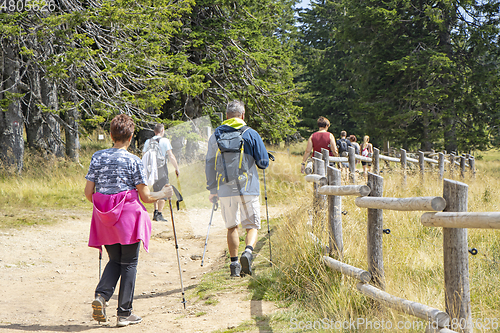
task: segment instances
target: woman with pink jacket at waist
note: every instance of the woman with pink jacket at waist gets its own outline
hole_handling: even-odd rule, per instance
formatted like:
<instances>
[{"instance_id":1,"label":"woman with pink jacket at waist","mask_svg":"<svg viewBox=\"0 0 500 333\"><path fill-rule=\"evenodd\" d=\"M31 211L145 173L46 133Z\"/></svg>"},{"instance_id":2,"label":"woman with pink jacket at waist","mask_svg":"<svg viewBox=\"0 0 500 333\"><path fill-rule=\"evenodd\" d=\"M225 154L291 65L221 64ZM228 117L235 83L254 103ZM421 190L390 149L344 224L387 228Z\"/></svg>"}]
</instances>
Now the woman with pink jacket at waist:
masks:
<instances>
[{"instance_id":1,"label":"woman with pink jacket at waist","mask_svg":"<svg viewBox=\"0 0 500 333\"><path fill-rule=\"evenodd\" d=\"M86 178L85 197L94 204L88 246L97 248L101 251L104 244L109 257L109 261L106 266L95 291L95 298L92 304L94 319L100 322L106 322L105 304L112 296L119 278L121 278L118 300L117 317L117 326L125 326L141 322L142 318L132 313L132 306L140 245L141 240L147 252L151 233L151 221L147 211L139 199L146 203L152 203L159 199L171 198L173 194L171 186L167 184L161 191L151 193L146 184L146 179L141 159L127 151L131 141L135 126L133 120L129 116L122 114L115 117L111 122L110 134L115 146L111 148L97 151L92 158Z\"/></svg>"}]
</instances>

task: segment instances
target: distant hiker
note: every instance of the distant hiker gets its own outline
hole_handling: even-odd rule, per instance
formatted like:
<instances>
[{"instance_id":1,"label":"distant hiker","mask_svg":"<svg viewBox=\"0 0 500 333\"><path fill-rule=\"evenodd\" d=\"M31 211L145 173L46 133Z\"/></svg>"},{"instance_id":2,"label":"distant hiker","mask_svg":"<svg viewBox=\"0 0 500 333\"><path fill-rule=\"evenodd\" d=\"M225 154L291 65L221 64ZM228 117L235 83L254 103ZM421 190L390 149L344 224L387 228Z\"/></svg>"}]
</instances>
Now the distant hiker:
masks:
<instances>
[{"instance_id":1,"label":"distant hiker","mask_svg":"<svg viewBox=\"0 0 500 333\"><path fill-rule=\"evenodd\" d=\"M253 258L252 252L256 243L260 226L260 204L259 199L260 189L257 168L264 169L268 167L269 163L268 153L260 136L256 131L245 125L245 108L242 102L236 100L227 104L226 115L227 119L220 126L216 128L208 143L208 149L206 157L206 169L207 189L210 190L209 200L213 202L220 199L222 215L227 229L227 239L229 252L231 260L230 267L231 276L242 276L252 274L251 266ZM239 241L238 228L239 222L246 230L245 243L246 247L238 263L238 253Z\"/></svg>"},{"instance_id":2,"label":"distant hiker","mask_svg":"<svg viewBox=\"0 0 500 333\"><path fill-rule=\"evenodd\" d=\"M320 153L322 148L329 150L329 156L338 156L337 148L334 135L328 131L330 124L329 120L322 116L318 118L317 123L319 130L311 135L308 140L308 141L301 165L301 172L304 173L305 171L305 165L311 153L316 151Z\"/></svg>"},{"instance_id":3,"label":"distant hiker","mask_svg":"<svg viewBox=\"0 0 500 333\"><path fill-rule=\"evenodd\" d=\"M363 141L360 148L361 148L361 155L367 157L372 157L373 151L373 147L371 143L369 143L369 136L365 134ZM367 166L368 168L368 172L372 171L371 170L371 163L362 161L363 171L366 178L367 174Z\"/></svg>"},{"instance_id":4,"label":"distant hiker","mask_svg":"<svg viewBox=\"0 0 500 333\"><path fill-rule=\"evenodd\" d=\"M337 146L339 153L340 157L344 157L348 156L348 147L352 145L351 144L350 141L346 138L347 134L346 131L341 131L341 135L340 139L337 140ZM346 162L341 162L341 167L344 168L348 168L348 163Z\"/></svg>"},{"instance_id":5,"label":"distant hiker","mask_svg":"<svg viewBox=\"0 0 500 333\"><path fill-rule=\"evenodd\" d=\"M351 144L355 149L355 154L359 155L360 153L360 146L357 142L357 137L354 135L350 135L349 138L349 140ZM359 160L357 160L356 162L357 166L359 164Z\"/></svg>"},{"instance_id":6,"label":"distant hiker","mask_svg":"<svg viewBox=\"0 0 500 333\"><path fill-rule=\"evenodd\" d=\"M146 177L141 159L127 151L134 132L134 122L129 116L122 114L115 117L111 122L111 137L114 143L112 148L101 150L93 154L86 177L85 195L88 200L93 203L93 211L88 246L97 248L101 251L104 244L109 257L109 261L95 290L95 298L92 304L94 319L102 323L107 320L105 311L106 303L111 299L117 283L121 278L118 298L117 319L117 326L125 326L142 322L142 318L132 313L132 306L140 245L141 240L147 252L151 233L151 221L147 211L139 199L146 203L156 202L159 198L170 198L173 193L171 185L166 185L158 192L151 192L146 184Z\"/></svg>"},{"instance_id":7,"label":"distant hiker","mask_svg":"<svg viewBox=\"0 0 500 333\"><path fill-rule=\"evenodd\" d=\"M167 155L175 170L176 176L179 177L179 170L177 162L172 150L170 140L164 137L165 132L163 124L156 124L154 128L155 136L145 142L143 149L143 164L145 168L148 186L152 186L153 191L159 191L164 185L169 183L167 163ZM165 205L165 200L158 200L154 205L153 221L166 221L162 214L163 209Z\"/></svg>"}]
</instances>

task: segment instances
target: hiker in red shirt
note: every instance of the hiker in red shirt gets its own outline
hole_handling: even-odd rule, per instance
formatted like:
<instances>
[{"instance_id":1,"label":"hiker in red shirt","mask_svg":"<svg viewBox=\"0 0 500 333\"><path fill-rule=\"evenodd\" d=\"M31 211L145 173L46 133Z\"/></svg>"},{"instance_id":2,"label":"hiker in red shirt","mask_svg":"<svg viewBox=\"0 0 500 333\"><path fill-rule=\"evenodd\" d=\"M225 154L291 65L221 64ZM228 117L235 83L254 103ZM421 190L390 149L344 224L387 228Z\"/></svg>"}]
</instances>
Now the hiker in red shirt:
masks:
<instances>
[{"instance_id":1,"label":"hiker in red shirt","mask_svg":"<svg viewBox=\"0 0 500 333\"><path fill-rule=\"evenodd\" d=\"M321 153L322 148L328 149L330 152L330 156L338 156L336 142L333 134L327 131L330 125L329 120L321 116L317 122L319 130L311 135L308 141L301 165L301 172L304 173L305 171L305 164L311 153L311 151L316 151Z\"/></svg>"}]
</instances>

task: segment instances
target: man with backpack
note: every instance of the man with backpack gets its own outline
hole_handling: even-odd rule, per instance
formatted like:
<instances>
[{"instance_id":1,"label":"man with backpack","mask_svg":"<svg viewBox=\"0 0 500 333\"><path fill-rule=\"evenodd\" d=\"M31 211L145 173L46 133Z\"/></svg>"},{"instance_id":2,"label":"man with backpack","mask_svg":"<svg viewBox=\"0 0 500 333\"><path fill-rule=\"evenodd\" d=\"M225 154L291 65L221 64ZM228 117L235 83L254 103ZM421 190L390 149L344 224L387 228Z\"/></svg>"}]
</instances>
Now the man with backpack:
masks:
<instances>
[{"instance_id":1,"label":"man with backpack","mask_svg":"<svg viewBox=\"0 0 500 333\"><path fill-rule=\"evenodd\" d=\"M347 134L346 131L341 131L341 135L340 139L337 140L337 146L340 157L344 157L348 156L348 147L351 146L351 142L346 138ZM344 168L348 168L348 163L344 162L341 162L341 167Z\"/></svg>"},{"instance_id":2,"label":"man with backpack","mask_svg":"<svg viewBox=\"0 0 500 333\"><path fill-rule=\"evenodd\" d=\"M144 154L142 159L146 174L148 186L152 186L155 192L163 188L169 181L167 163L167 156L174 167L177 178L179 175L179 170L177 162L172 150L170 140L164 137L165 132L163 124L156 124L154 128L155 135L150 139L146 140L143 149ZM163 209L165 205L165 200L159 200L154 203L154 208L153 221L166 221L162 214Z\"/></svg>"},{"instance_id":3,"label":"man with backpack","mask_svg":"<svg viewBox=\"0 0 500 333\"><path fill-rule=\"evenodd\" d=\"M269 157L261 137L256 131L245 125L245 108L242 102L235 100L227 104L226 115L227 119L220 126L216 128L208 143L208 149L206 157L206 170L207 188L210 192L209 199L212 203L220 199L221 211L227 230L227 241L231 261L230 266L231 276L236 277L252 274L251 266L253 258L252 252L256 244L260 225L260 204L259 200L260 190L259 179L257 168L264 169L269 166ZM238 227L240 223L246 231L246 247L238 263L238 254L239 240Z\"/></svg>"}]
</instances>

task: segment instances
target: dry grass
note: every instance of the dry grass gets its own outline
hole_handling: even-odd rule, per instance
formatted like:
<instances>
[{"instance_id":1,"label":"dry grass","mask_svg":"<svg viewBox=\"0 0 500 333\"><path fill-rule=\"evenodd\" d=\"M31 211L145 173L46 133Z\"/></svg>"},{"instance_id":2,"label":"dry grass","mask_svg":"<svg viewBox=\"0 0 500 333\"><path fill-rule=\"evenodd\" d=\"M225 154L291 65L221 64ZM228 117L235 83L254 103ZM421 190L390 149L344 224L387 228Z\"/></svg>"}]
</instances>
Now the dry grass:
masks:
<instances>
[{"instance_id":1,"label":"dry grass","mask_svg":"<svg viewBox=\"0 0 500 333\"><path fill-rule=\"evenodd\" d=\"M312 185L302 183L296 167L295 171L271 181L276 186L290 181L294 184L291 193L289 188L272 190L275 195L283 194L282 198L273 200L288 202L293 209L291 213L277 221L272 240L275 251L276 271L269 273L271 277L270 289L277 288L269 292L289 305L298 300L298 307L276 320L283 322L289 321L283 328L294 327L293 317L304 322L325 319L343 322L360 318L367 320L385 320L395 324L401 320L410 326L401 331L422 331L423 322L414 317L403 315L390 309L376 310L371 306L371 302L356 291L355 281L332 272L319 262L322 252L314 243L308 234L311 230L327 245L328 235L324 219L313 218L312 226L308 224L312 214ZM393 295L445 310L444 295L442 232L440 228L423 227L420 223L421 212L404 212L384 211L384 227L391 230L391 235L384 235L384 263L387 291ZM495 230L468 229L469 248L478 248L479 254L475 256L469 255L472 316L476 319L499 319L500 293L497 287L500 281L500 233ZM462 181L469 185L468 211L499 211L500 195L498 191L500 187L500 154L495 151L483 153L483 159L476 161L477 173L474 179L468 175ZM366 270L366 210L354 206L354 197L344 197L342 203L348 214L343 216L344 262ZM392 170L386 168L382 174L384 178L384 197L442 196L443 186L435 174L427 173L423 184L418 174L409 174L405 186L395 164ZM290 156L286 163L298 166L300 162L300 154ZM459 173L455 172L455 180L459 180ZM371 331L360 326L360 331Z\"/></svg>"},{"instance_id":2,"label":"dry grass","mask_svg":"<svg viewBox=\"0 0 500 333\"><path fill-rule=\"evenodd\" d=\"M282 149L275 153L276 159L266 171L266 186L270 206L286 206L289 213L272 220L273 228L272 239L274 268L266 271L262 269L253 281L253 288L260 298L278 300L289 310L277 314L271 321L273 329L286 330L293 326L292 320L320 320L324 318L341 322L361 318L368 320L417 321L414 317L401 315L388 309L380 312L372 308L371 302L357 292L355 288L356 282L331 271L320 262L321 250L307 233L313 231L324 243L328 242L325 221L313 220L312 227L308 224L312 214L312 185L305 182L300 172L301 153L304 147L299 145L288 150ZM51 223L58 219L53 210L79 211L84 210L90 212L92 206L83 197L84 179L93 152L109 146L109 142L83 141L79 165L60 159L44 160L27 153L23 177L14 176L4 173L0 175L0 227L17 227L38 223ZM387 291L394 295L444 310L444 296L442 234L440 228L425 228L419 222L420 212L395 212L385 211L383 227L391 229L391 235L384 235L384 260ZM469 247L478 249L479 255L469 257L469 266L473 318L499 318L500 298L500 234L498 230L469 230ZM481 153L482 159L476 160L477 172L475 179L468 177L463 181L469 185L468 211L500 211L500 153L496 151ZM366 270L366 210L355 207L353 197L347 197L342 200L344 210L349 213L343 217L344 255L345 262ZM423 185L417 175L408 175L406 186L402 186L397 166L393 165L393 170L384 169L384 197L442 196L442 183L428 173ZM209 207L202 163L182 167L180 181L188 207ZM408 329L404 331L423 331L418 329ZM265 189L261 180L261 193Z\"/></svg>"}]
</instances>

